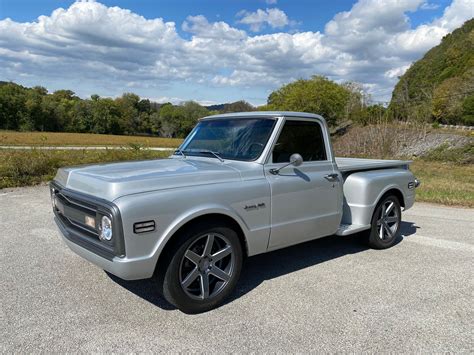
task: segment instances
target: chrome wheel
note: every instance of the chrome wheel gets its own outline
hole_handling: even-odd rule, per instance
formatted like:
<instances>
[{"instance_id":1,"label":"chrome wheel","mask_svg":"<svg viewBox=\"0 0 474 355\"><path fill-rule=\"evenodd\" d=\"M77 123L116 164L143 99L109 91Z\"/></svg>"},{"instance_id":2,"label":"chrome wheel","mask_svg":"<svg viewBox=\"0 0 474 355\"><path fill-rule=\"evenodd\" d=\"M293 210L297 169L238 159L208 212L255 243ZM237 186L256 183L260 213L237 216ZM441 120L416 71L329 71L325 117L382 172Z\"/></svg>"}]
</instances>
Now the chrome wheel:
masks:
<instances>
[{"instance_id":1,"label":"chrome wheel","mask_svg":"<svg viewBox=\"0 0 474 355\"><path fill-rule=\"evenodd\" d=\"M380 209L380 213L377 222L377 233L379 238L384 241L392 239L396 235L400 221L399 209L397 208L395 200L387 199L383 204Z\"/></svg>"},{"instance_id":2,"label":"chrome wheel","mask_svg":"<svg viewBox=\"0 0 474 355\"><path fill-rule=\"evenodd\" d=\"M179 272L180 284L185 293L190 297L197 300L203 300L214 297L224 290L227 285L232 278L235 265L235 258L232 246L229 241L224 235L217 233L210 233L201 236L189 246L181 260Z\"/></svg>"}]
</instances>

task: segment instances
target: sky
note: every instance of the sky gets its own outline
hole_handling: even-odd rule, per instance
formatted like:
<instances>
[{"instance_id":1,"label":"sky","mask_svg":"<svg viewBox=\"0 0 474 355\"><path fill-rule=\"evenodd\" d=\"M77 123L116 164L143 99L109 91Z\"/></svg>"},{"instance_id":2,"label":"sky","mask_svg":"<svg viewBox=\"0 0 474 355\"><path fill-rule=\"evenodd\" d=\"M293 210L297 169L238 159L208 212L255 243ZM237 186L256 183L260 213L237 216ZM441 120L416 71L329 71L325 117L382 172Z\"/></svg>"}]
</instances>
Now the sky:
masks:
<instances>
[{"instance_id":1,"label":"sky","mask_svg":"<svg viewBox=\"0 0 474 355\"><path fill-rule=\"evenodd\" d=\"M194 100L206 105L236 101L243 99L255 105L265 104L269 94L280 86L300 78L322 75L341 83L349 81L360 82L374 101L388 101L398 79L414 61L420 58L446 35L474 16L474 0L253 0L163 0L72 1L60 0L0 0L0 81L11 81L27 86L44 86L50 91L69 89L84 98L94 94L107 97L115 97L129 91L158 102Z\"/></svg>"}]
</instances>

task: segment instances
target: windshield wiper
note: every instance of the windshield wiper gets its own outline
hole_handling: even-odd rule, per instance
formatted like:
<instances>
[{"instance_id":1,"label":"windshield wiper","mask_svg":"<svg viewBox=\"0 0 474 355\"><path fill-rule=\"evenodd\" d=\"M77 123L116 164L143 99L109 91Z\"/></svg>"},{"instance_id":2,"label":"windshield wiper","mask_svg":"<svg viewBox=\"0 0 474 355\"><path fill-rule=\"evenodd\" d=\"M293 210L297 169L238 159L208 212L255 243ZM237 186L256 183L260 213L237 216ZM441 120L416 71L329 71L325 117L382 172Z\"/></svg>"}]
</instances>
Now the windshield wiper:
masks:
<instances>
[{"instance_id":1,"label":"windshield wiper","mask_svg":"<svg viewBox=\"0 0 474 355\"><path fill-rule=\"evenodd\" d=\"M180 154L184 157L182 158L186 158L186 156L183 151L184 150L178 149L177 148L174 152L174 154Z\"/></svg>"},{"instance_id":2,"label":"windshield wiper","mask_svg":"<svg viewBox=\"0 0 474 355\"><path fill-rule=\"evenodd\" d=\"M213 151L205 149L191 149L187 150L180 151L182 152L180 153L184 154L187 152L197 153L200 154L204 153L211 154L222 162L224 162L224 159L217 153Z\"/></svg>"}]
</instances>

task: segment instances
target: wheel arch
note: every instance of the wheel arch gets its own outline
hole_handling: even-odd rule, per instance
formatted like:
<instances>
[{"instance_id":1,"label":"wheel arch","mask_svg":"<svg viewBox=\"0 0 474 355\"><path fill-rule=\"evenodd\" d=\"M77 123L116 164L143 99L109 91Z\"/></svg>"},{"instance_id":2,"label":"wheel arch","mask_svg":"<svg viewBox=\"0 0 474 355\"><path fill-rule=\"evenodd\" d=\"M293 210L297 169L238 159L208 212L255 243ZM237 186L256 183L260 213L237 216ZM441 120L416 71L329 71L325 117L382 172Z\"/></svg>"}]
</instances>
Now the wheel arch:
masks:
<instances>
[{"instance_id":1,"label":"wheel arch","mask_svg":"<svg viewBox=\"0 0 474 355\"><path fill-rule=\"evenodd\" d=\"M379 196L376 201L375 206L377 206L379 202L387 196L390 195L394 195L398 198L401 207L405 207L405 197L402 191L399 187L395 186L391 186L381 192Z\"/></svg>"},{"instance_id":2,"label":"wheel arch","mask_svg":"<svg viewBox=\"0 0 474 355\"><path fill-rule=\"evenodd\" d=\"M179 234L184 230L190 228L194 225L208 221L211 222L219 222L233 229L237 234L242 247L244 257L248 257L248 245L246 235L244 231L245 226L243 226L235 217L221 211L209 211L196 215L194 215L182 221L172 230L162 243L156 264L155 271L159 268L169 255L167 251L175 247L175 242L178 238Z\"/></svg>"}]
</instances>

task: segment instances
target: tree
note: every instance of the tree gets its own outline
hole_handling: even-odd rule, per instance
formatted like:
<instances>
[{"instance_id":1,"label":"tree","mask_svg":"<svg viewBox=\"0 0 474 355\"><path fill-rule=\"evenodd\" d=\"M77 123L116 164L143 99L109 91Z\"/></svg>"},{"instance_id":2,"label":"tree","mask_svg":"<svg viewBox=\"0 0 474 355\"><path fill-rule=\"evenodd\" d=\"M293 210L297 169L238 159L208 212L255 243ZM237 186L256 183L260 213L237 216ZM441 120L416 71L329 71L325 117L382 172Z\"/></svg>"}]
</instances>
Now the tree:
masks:
<instances>
[{"instance_id":1,"label":"tree","mask_svg":"<svg viewBox=\"0 0 474 355\"><path fill-rule=\"evenodd\" d=\"M175 107L170 103L166 103L161 106L159 114L160 122L160 132L162 136L170 138L175 136L179 125L176 119L175 111Z\"/></svg>"},{"instance_id":2,"label":"tree","mask_svg":"<svg viewBox=\"0 0 474 355\"><path fill-rule=\"evenodd\" d=\"M196 102L192 101L188 101L181 104L178 110L181 109L181 116L182 118L179 127L178 136L185 137L192 129L196 124L199 118L205 117L205 116L209 115L209 111L207 109Z\"/></svg>"},{"instance_id":3,"label":"tree","mask_svg":"<svg viewBox=\"0 0 474 355\"><path fill-rule=\"evenodd\" d=\"M26 89L19 85L12 83L3 83L0 86L0 127L3 129L18 130L20 126L20 122L25 118L27 114L25 105L26 97Z\"/></svg>"},{"instance_id":4,"label":"tree","mask_svg":"<svg viewBox=\"0 0 474 355\"><path fill-rule=\"evenodd\" d=\"M363 88L362 84L355 82L347 82L343 84L344 88L348 90L349 94L349 98L346 105L345 110L345 117L352 121L363 124L367 124L370 120L369 116L369 112L367 109L369 98L369 96Z\"/></svg>"},{"instance_id":5,"label":"tree","mask_svg":"<svg viewBox=\"0 0 474 355\"><path fill-rule=\"evenodd\" d=\"M346 88L324 77L318 76L314 76L308 80L301 79L286 85L271 93L268 99L267 108L273 110L299 111L320 114L325 117L330 125L336 125L338 121L349 118L346 108L351 97L351 92Z\"/></svg>"},{"instance_id":6,"label":"tree","mask_svg":"<svg viewBox=\"0 0 474 355\"><path fill-rule=\"evenodd\" d=\"M125 93L120 97L115 100L118 105L118 107L120 114L120 120L119 125L122 132L126 134L133 134L138 131L138 127L140 126L138 110L138 106L140 99L138 95L131 93Z\"/></svg>"},{"instance_id":7,"label":"tree","mask_svg":"<svg viewBox=\"0 0 474 355\"><path fill-rule=\"evenodd\" d=\"M255 107L253 106L249 103L244 100L240 100L232 103L226 104L224 104L224 106L222 110L223 113L238 112L244 112L255 111Z\"/></svg>"},{"instance_id":8,"label":"tree","mask_svg":"<svg viewBox=\"0 0 474 355\"><path fill-rule=\"evenodd\" d=\"M433 93L432 108L432 115L435 121L450 124L456 123L462 115L462 101L453 98L460 95L463 89L463 83L461 78L453 77L444 81L436 87Z\"/></svg>"},{"instance_id":9,"label":"tree","mask_svg":"<svg viewBox=\"0 0 474 355\"><path fill-rule=\"evenodd\" d=\"M474 94L471 94L471 95L465 98L462 105L462 123L466 125L474 125Z\"/></svg>"}]
</instances>

